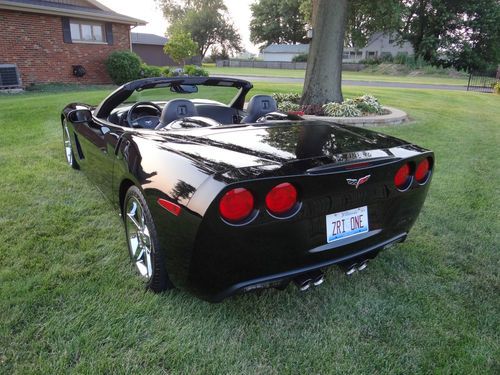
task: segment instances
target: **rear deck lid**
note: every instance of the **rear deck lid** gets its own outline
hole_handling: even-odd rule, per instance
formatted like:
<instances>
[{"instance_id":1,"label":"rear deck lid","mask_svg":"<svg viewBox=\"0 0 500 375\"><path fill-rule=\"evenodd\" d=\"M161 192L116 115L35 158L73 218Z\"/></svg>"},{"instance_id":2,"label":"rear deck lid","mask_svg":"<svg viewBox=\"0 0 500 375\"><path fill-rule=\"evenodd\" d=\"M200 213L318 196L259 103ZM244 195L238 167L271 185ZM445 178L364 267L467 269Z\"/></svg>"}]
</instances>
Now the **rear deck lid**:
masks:
<instances>
[{"instance_id":1,"label":"rear deck lid","mask_svg":"<svg viewBox=\"0 0 500 375\"><path fill-rule=\"evenodd\" d=\"M359 128L338 125L316 121L302 121L293 123L280 123L257 125L226 126L220 127L184 130L179 132L170 132L164 136L170 141L168 146L206 165L210 165L213 170L220 173L226 170L265 165L295 167L303 172L307 170L314 173L326 165L351 162L355 160L362 160L385 159L394 157L387 149L407 144L403 141L386 135Z\"/></svg>"}]
</instances>

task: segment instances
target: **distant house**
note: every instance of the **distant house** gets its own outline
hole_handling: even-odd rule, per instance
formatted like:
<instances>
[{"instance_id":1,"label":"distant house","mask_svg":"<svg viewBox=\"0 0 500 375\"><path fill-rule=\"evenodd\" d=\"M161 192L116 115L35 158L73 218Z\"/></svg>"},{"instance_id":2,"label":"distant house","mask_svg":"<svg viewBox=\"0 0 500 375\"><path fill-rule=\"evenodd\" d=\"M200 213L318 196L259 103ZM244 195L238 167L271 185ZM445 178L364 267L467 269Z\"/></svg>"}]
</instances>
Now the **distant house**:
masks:
<instances>
[{"instance_id":1,"label":"distant house","mask_svg":"<svg viewBox=\"0 0 500 375\"><path fill-rule=\"evenodd\" d=\"M145 25L144 21L117 13L94 0L0 0L0 88L27 86L34 83L62 82L67 83L111 83L103 62L113 50L130 50L130 26Z\"/></svg>"},{"instance_id":2,"label":"distant house","mask_svg":"<svg viewBox=\"0 0 500 375\"><path fill-rule=\"evenodd\" d=\"M161 66L174 66L178 65L172 58L164 53L163 48L167 42L168 38L154 34L144 33L138 33L132 32L131 35L132 51L141 57L144 62L150 65ZM194 57L186 61L187 64L201 65L201 57Z\"/></svg>"},{"instance_id":3,"label":"distant house","mask_svg":"<svg viewBox=\"0 0 500 375\"><path fill-rule=\"evenodd\" d=\"M400 44L393 35L380 32L373 34L367 43L363 48L357 49L349 47L344 47L343 56L343 62L357 62L364 59L369 59L380 58L386 55L390 55L394 56L401 53L410 55L414 53L412 46L408 41L404 41ZM262 50L260 57L265 61L292 61L293 58L301 54L307 54L309 50L309 44L303 44L287 45L281 44L271 44Z\"/></svg>"},{"instance_id":4,"label":"distant house","mask_svg":"<svg viewBox=\"0 0 500 375\"><path fill-rule=\"evenodd\" d=\"M345 62L350 62L354 60L356 62L362 59L366 59L381 58L387 55L395 56L399 53L410 55L415 54L412 45L407 41L402 41L400 44L395 35L381 32L375 32L368 41L365 47L361 49L347 48L349 47L344 48L344 54L343 58Z\"/></svg>"},{"instance_id":5,"label":"distant house","mask_svg":"<svg viewBox=\"0 0 500 375\"><path fill-rule=\"evenodd\" d=\"M171 58L164 53L163 46L167 43L168 39L166 37L153 34L131 32L131 41L132 51L141 57L144 62L150 65L161 66L167 66L175 64Z\"/></svg>"},{"instance_id":6,"label":"distant house","mask_svg":"<svg viewBox=\"0 0 500 375\"><path fill-rule=\"evenodd\" d=\"M271 44L263 49L261 52L260 58L265 61L271 61L290 62L296 56L303 54L307 54L309 50L309 44Z\"/></svg>"}]
</instances>

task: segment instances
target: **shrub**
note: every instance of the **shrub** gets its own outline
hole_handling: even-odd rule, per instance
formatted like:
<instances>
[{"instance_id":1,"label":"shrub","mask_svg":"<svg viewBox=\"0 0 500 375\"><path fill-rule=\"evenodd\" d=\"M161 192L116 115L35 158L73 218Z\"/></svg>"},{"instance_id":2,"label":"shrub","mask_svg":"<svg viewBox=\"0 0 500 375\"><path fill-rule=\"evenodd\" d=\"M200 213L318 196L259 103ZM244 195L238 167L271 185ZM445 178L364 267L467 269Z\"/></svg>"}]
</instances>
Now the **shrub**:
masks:
<instances>
[{"instance_id":1,"label":"shrub","mask_svg":"<svg viewBox=\"0 0 500 375\"><path fill-rule=\"evenodd\" d=\"M168 77L170 74L170 68L168 67L163 67L159 68L161 69L161 75L165 77Z\"/></svg>"},{"instance_id":2,"label":"shrub","mask_svg":"<svg viewBox=\"0 0 500 375\"><path fill-rule=\"evenodd\" d=\"M394 59L392 55L393 54L388 53L386 54L382 54L380 58L381 62L384 63L392 63Z\"/></svg>"},{"instance_id":3,"label":"shrub","mask_svg":"<svg viewBox=\"0 0 500 375\"><path fill-rule=\"evenodd\" d=\"M296 103L288 101L283 101L278 104L278 110L286 113L289 112L293 112L300 111L301 109L300 105Z\"/></svg>"},{"instance_id":4,"label":"shrub","mask_svg":"<svg viewBox=\"0 0 500 375\"><path fill-rule=\"evenodd\" d=\"M361 112L356 105L347 103L345 102L341 104L331 102L333 103L328 103L323 106L324 111L327 116L338 117L357 117L361 116Z\"/></svg>"},{"instance_id":5,"label":"shrub","mask_svg":"<svg viewBox=\"0 0 500 375\"><path fill-rule=\"evenodd\" d=\"M114 83L120 85L133 80L141 78L141 60L138 55L130 51L116 51L111 53L105 62L106 69L110 77Z\"/></svg>"},{"instance_id":6,"label":"shrub","mask_svg":"<svg viewBox=\"0 0 500 375\"><path fill-rule=\"evenodd\" d=\"M307 62L308 58L308 54L306 53L302 54L300 54L292 58L292 62Z\"/></svg>"},{"instance_id":7,"label":"shrub","mask_svg":"<svg viewBox=\"0 0 500 375\"><path fill-rule=\"evenodd\" d=\"M163 75L162 69L161 67L153 66L148 65L143 63L141 66L141 71L140 75L144 78L159 77Z\"/></svg>"},{"instance_id":8,"label":"shrub","mask_svg":"<svg viewBox=\"0 0 500 375\"><path fill-rule=\"evenodd\" d=\"M300 102L301 96L300 94L296 93L273 93L272 96L276 101L278 104L282 102L290 102L298 104Z\"/></svg>"},{"instance_id":9,"label":"shrub","mask_svg":"<svg viewBox=\"0 0 500 375\"><path fill-rule=\"evenodd\" d=\"M422 69L422 68L430 65L429 63L425 61L423 57L419 56L411 55L412 56L407 56L407 57L404 64L409 67L409 68L414 70L417 69Z\"/></svg>"},{"instance_id":10,"label":"shrub","mask_svg":"<svg viewBox=\"0 0 500 375\"><path fill-rule=\"evenodd\" d=\"M495 93L500 95L500 82L496 82L496 83L493 88L493 90Z\"/></svg>"},{"instance_id":11,"label":"shrub","mask_svg":"<svg viewBox=\"0 0 500 375\"><path fill-rule=\"evenodd\" d=\"M365 94L365 95L351 99L344 102L346 104L355 105L357 109L364 113L372 113L381 114L383 113L383 109L377 99L373 95Z\"/></svg>"},{"instance_id":12,"label":"shrub","mask_svg":"<svg viewBox=\"0 0 500 375\"><path fill-rule=\"evenodd\" d=\"M209 73L204 69L198 66L194 65L185 65L183 69L184 74L190 76L202 76L206 77L209 76Z\"/></svg>"},{"instance_id":13,"label":"shrub","mask_svg":"<svg viewBox=\"0 0 500 375\"><path fill-rule=\"evenodd\" d=\"M408 53L398 52L392 61L396 64L406 65L406 62L408 58Z\"/></svg>"}]
</instances>

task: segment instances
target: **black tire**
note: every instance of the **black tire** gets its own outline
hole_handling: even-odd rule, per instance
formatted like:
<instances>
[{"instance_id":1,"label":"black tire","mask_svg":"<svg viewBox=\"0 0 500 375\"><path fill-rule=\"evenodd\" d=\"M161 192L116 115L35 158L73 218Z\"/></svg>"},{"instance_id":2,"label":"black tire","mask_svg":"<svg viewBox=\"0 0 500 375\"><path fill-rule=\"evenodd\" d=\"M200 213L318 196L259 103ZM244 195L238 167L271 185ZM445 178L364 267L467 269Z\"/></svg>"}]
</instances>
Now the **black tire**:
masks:
<instances>
[{"instance_id":1,"label":"black tire","mask_svg":"<svg viewBox=\"0 0 500 375\"><path fill-rule=\"evenodd\" d=\"M65 151L66 160L69 166L74 169L78 170L79 166L75 159L73 144L67 124L67 120L65 118L62 123L63 139L63 143Z\"/></svg>"},{"instance_id":2,"label":"black tire","mask_svg":"<svg viewBox=\"0 0 500 375\"><path fill-rule=\"evenodd\" d=\"M131 186L128 190L125 197L123 207L123 216L128 249L131 260L139 274L145 281L147 288L155 292L161 292L173 288L166 271L164 254L159 242L155 225L149 209L142 193L136 186Z\"/></svg>"}]
</instances>

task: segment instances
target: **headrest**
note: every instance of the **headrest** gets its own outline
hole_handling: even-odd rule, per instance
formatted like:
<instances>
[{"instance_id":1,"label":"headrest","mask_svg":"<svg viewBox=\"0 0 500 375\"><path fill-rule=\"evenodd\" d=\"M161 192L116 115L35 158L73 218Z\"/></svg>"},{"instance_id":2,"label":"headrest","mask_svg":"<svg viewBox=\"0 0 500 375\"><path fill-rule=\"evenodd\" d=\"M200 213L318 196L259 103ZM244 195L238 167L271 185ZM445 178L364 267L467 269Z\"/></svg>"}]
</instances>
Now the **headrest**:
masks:
<instances>
[{"instance_id":1,"label":"headrest","mask_svg":"<svg viewBox=\"0 0 500 375\"><path fill-rule=\"evenodd\" d=\"M272 96L266 95L254 95L250 100L247 107L247 116L241 121L244 123L252 123L257 121L261 117L269 113L277 111L277 104L275 100Z\"/></svg>"},{"instance_id":2,"label":"headrest","mask_svg":"<svg viewBox=\"0 0 500 375\"><path fill-rule=\"evenodd\" d=\"M164 126L175 120L180 119L186 117L196 116L197 112L195 107L193 103L189 100L185 99L173 99L166 104L162 111L160 119L160 124L164 125Z\"/></svg>"}]
</instances>

